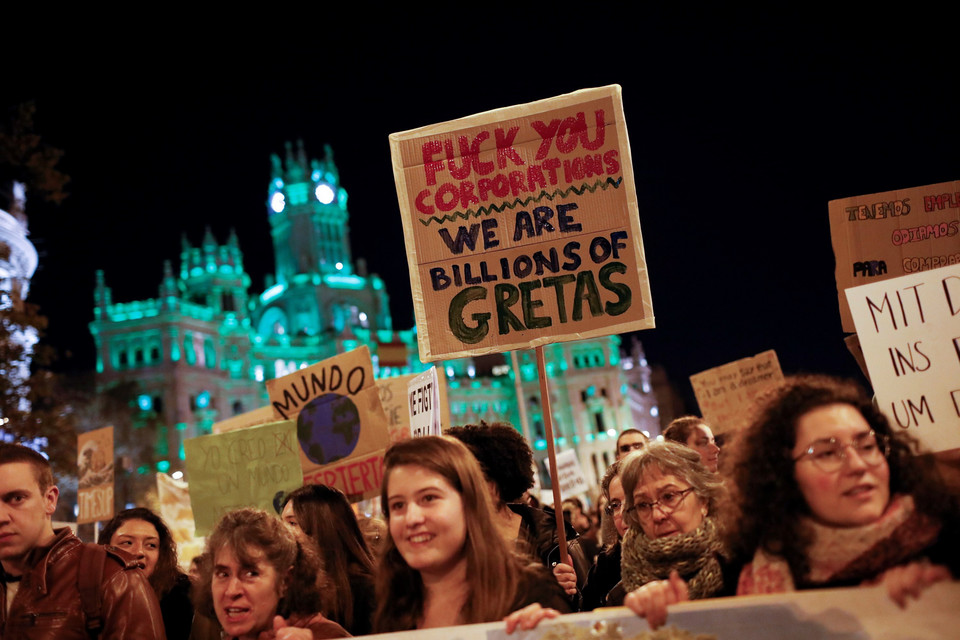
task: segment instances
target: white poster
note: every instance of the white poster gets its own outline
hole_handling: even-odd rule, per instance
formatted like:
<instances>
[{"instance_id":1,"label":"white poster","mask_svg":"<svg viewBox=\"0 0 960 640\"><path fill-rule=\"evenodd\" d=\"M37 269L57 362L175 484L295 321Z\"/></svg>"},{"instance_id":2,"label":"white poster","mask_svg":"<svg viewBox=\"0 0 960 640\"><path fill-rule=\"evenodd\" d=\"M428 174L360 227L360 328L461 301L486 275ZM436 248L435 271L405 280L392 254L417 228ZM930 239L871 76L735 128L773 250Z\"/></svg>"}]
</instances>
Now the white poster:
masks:
<instances>
[{"instance_id":1,"label":"white poster","mask_svg":"<svg viewBox=\"0 0 960 640\"><path fill-rule=\"evenodd\" d=\"M432 366L429 370L413 378L408 384L408 391L411 437L418 437L430 435L442 436L442 429L440 421L440 399L439 384L436 367Z\"/></svg>"},{"instance_id":2,"label":"white poster","mask_svg":"<svg viewBox=\"0 0 960 640\"><path fill-rule=\"evenodd\" d=\"M587 492L589 487L576 454L576 450L568 449L557 454L557 472L559 480L560 491L562 500Z\"/></svg>"},{"instance_id":3,"label":"white poster","mask_svg":"<svg viewBox=\"0 0 960 640\"><path fill-rule=\"evenodd\" d=\"M920 440L925 449L936 452L960 447L960 264L846 289L846 294L879 406L895 428L901 428Z\"/></svg>"}]
</instances>

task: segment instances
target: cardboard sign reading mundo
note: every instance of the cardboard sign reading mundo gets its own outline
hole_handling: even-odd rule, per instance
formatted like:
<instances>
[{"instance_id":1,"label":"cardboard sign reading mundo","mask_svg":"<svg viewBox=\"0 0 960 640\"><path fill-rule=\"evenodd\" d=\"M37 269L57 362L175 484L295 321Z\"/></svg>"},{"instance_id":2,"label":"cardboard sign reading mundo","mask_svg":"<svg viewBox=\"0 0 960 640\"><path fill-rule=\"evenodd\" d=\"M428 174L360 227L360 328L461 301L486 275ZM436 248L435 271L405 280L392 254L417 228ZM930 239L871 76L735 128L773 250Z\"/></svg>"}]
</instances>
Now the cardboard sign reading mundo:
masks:
<instances>
[{"instance_id":1,"label":"cardboard sign reading mundo","mask_svg":"<svg viewBox=\"0 0 960 640\"><path fill-rule=\"evenodd\" d=\"M960 448L960 264L848 289L846 293L879 407L887 416L892 426L904 429L920 440L926 450L936 452Z\"/></svg>"},{"instance_id":2,"label":"cardboard sign reading mundo","mask_svg":"<svg viewBox=\"0 0 960 640\"><path fill-rule=\"evenodd\" d=\"M420 358L424 361L491 353L654 327L654 319L643 249L630 151L619 86L612 85L479 114L390 136L395 179L402 217L418 331Z\"/></svg>"},{"instance_id":3,"label":"cardboard sign reading mundo","mask_svg":"<svg viewBox=\"0 0 960 640\"><path fill-rule=\"evenodd\" d=\"M834 200L829 203L831 234L836 261L836 277L842 326L844 332L853 332L856 327L843 291L851 287L960 263L960 180L920 187Z\"/></svg>"},{"instance_id":4,"label":"cardboard sign reading mundo","mask_svg":"<svg viewBox=\"0 0 960 640\"><path fill-rule=\"evenodd\" d=\"M389 439L386 416L380 401L378 388L375 382L369 348L362 346L282 377L267 382L268 397L277 420L296 420L304 484L317 483L335 486L353 500L379 495L383 458Z\"/></svg>"}]
</instances>

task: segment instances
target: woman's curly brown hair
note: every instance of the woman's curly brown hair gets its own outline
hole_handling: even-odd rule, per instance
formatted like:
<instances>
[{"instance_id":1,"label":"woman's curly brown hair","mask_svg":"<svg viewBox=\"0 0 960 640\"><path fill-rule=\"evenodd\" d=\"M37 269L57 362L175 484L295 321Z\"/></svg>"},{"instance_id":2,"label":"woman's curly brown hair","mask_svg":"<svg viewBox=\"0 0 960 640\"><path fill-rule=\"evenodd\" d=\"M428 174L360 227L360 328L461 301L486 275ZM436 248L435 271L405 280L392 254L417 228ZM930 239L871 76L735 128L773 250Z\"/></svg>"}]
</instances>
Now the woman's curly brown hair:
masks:
<instances>
[{"instance_id":1,"label":"woman's curly brown hair","mask_svg":"<svg viewBox=\"0 0 960 640\"><path fill-rule=\"evenodd\" d=\"M738 439L734 451L732 500L725 516L728 546L742 561L749 561L756 549L785 557L796 580L808 573L806 551L811 541L811 534L801 518L812 515L794 478L794 462L792 453L796 443L796 423L801 416L813 409L830 404L848 404L857 409L877 434L890 437L890 450L887 459L891 494L912 494L919 511L944 521L956 519L957 503L955 497L946 492L929 456L918 456L918 442L903 431L894 431L885 417L856 382L818 375L790 376L778 387L758 398L758 405L751 424Z\"/></svg>"},{"instance_id":2,"label":"woman's curly brown hair","mask_svg":"<svg viewBox=\"0 0 960 640\"><path fill-rule=\"evenodd\" d=\"M299 542L288 526L275 517L262 510L253 508L242 508L223 515L207 540L200 567L200 578L193 594L194 604L198 611L216 620L212 592L212 583L216 555L223 547L230 547L241 565L255 566L260 559L272 566L283 581L277 585L279 598L276 614L287 618L293 615L313 615L323 610L322 590L326 585L326 578L321 568L321 561L312 541Z\"/></svg>"}]
</instances>

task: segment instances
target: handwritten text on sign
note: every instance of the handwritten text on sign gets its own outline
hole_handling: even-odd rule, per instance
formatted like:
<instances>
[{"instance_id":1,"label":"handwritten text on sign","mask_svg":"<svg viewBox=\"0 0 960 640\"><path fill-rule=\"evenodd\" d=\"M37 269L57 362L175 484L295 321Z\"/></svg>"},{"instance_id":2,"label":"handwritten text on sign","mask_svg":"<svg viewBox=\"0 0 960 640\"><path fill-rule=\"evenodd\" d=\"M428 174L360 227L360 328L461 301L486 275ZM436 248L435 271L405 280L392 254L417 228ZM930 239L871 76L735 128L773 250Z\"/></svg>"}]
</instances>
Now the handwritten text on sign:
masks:
<instances>
[{"instance_id":1,"label":"handwritten text on sign","mask_svg":"<svg viewBox=\"0 0 960 640\"><path fill-rule=\"evenodd\" d=\"M618 87L605 87L487 113L390 136L418 322L421 359L488 353L522 346L597 336L653 326L631 163Z\"/></svg>"},{"instance_id":2,"label":"handwritten text on sign","mask_svg":"<svg viewBox=\"0 0 960 640\"><path fill-rule=\"evenodd\" d=\"M941 451L960 447L960 264L848 289L846 293L879 405L894 426L908 430L930 450Z\"/></svg>"},{"instance_id":3,"label":"handwritten text on sign","mask_svg":"<svg viewBox=\"0 0 960 640\"><path fill-rule=\"evenodd\" d=\"M925 186L834 200L829 203L831 234L836 260L836 276L842 325L845 331L853 331L855 326L843 290L863 284L871 283L960 263L960 180Z\"/></svg>"},{"instance_id":4,"label":"handwritten text on sign","mask_svg":"<svg viewBox=\"0 0 960 640\"><path fill-rule=\"evenodd\" d=\"M440 422L440 397L437 370L434 365L428 371L418 375L409 382L408 386L409 408L411 434L414 438L430 435L442 435L442 430Z\"/></svg>"},{"instance_id":5,"label":"handwritten text on sign","mask_svg":"<svg viewBox=\"0 0 960 640\"><path fill-rule=\"evenodd\" d=\"M745 358L693 375L690 379L703 417L715 433L724 433L736 431L745 427L749 417L749 410L753 407L756 396L765 390L777 385L783 381L783 375L775 352L770 350L749 358Z\"/></svg>"},{"instance_id":6,"label":"handwritten text on sign","mask_svg":"<svg viewBox=\"0 0 960 640\"><path fill-rule=\"evenodd\" d=\"M589 486L584 475L578 458L574 450L566 450L557 454L557 470L561 499L565 499L587 491Z\"/></svg>"},{"instance_id":7,"label":"handwritten text on sign","mask_svg":"<svg viewBox=\"0 0 960 640\"><path fill-rule=\"evenodd\" d=\"M196 523L196 534L202 536L208 533L222 514L242 506L253 506L272 511L276 493L291 491L301 486L303 482L295 425L292 421L282 421L260 426L186 440L184 444L190 495Z\"/></svg>"},{"instance_id":8,"label":"handwritten text on sign","mask_svg":"<svg viewBox=\"0 0 960 640\"><path fill-rule=\"evenodd\" d=\"M347 478L340 471L360 458L366 459L389 445L387 421L375 381L369 348L365 345L324 360L286 376L266 382L272 409L278 418L287 417L296 421L296 431L304 477L314 477L322 470L329 470L334 478ZM345 481L328 483L355 498L354 484ZM367 483L362 497L370 498L378 493L379 488Z\"/></svg>"}]
</instances>

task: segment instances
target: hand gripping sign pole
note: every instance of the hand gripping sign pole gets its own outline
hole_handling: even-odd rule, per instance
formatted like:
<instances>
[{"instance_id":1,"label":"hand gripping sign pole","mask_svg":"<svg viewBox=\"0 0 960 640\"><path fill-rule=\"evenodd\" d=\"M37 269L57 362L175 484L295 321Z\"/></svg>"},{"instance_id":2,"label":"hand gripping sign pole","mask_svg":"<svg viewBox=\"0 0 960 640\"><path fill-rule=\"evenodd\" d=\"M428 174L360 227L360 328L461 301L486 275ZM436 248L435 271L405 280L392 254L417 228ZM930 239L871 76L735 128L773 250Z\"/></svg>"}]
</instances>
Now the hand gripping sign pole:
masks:
<instances>
[{"instance_id":1,"label":"hand gripping sign pole","mask_svg":"<svg viewBox=\"0 0 960 640\"><path fill-rule=\"evenodd\" d=\"M571 565L567 547L563 515L559 478L557 468L557 461L553 430L549 387L547 377L543 347L537 345L536 350L541 398L548 450L549 467L553 494L557 529L557 537L562 563Z\"/></svg>"}]
</instances>

